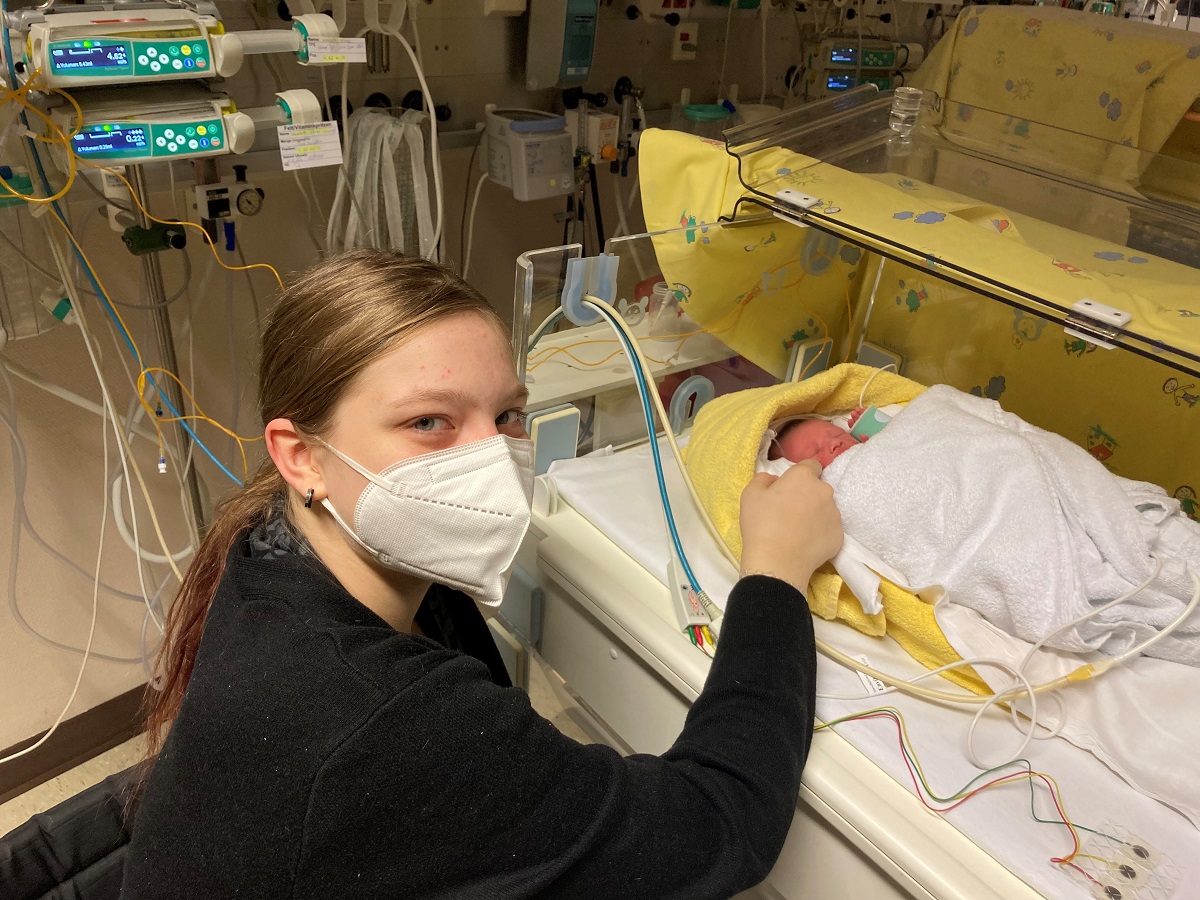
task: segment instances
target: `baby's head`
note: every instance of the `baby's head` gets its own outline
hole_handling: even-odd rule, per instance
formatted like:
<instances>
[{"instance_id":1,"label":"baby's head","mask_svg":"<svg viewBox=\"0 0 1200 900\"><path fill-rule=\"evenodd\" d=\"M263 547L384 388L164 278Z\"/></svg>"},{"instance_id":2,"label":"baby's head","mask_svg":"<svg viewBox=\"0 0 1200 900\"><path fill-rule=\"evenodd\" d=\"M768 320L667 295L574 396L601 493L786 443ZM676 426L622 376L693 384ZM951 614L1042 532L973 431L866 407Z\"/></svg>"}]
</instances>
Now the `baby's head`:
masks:
<instances>
[{"instance_id":1,"label":"baby's head","mask_svg":"<svg viewBox=\"0 0 1200 900\"><path fill-rule=\"evenodd\" d=\"M817 460L823 468L828 466L840 455L848 449L858 444L859 440L845 430L822 418L807 418L790 422L785 425L772 443L769 453L769 459L785 458L795 463L808 458Z\"/></svg>"}]
</instances>

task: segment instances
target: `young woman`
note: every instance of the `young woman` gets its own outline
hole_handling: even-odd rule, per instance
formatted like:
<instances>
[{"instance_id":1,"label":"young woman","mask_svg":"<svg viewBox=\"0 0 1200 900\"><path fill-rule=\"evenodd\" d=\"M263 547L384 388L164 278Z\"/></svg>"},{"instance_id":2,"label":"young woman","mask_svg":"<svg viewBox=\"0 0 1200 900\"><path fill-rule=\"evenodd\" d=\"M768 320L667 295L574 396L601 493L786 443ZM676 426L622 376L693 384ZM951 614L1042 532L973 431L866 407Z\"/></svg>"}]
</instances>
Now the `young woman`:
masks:
<instances>
[{"instance_id":1,"label":"young woman","mask_svg":"<svg viewBox=\"0 0 1200 900\"><path fill-rule=\"evenodd\" d=\"M622 758L608 747L580 745L557 732L508 681L476 603L496 605L529 520L532 453L520 419L526 391L517 378L504 326L479 293L438 265L389 253L359 250L318 264L284 292L263 334L259 390L269 460L244 488L220 507L171 610L161 664L165 680L149 719L151 766L134 823L123 888L126 900L245 897L333 898L726 897L763 879L779 853L791 819L812 731L815 658L810 616L799 589L842 542L831 492L802 464L777 480L760 475L743 495L744 576L732 593L712 671L677 743L665 755ZM799 527L776 529L784 514Z\"/></svg>"}]
</instances>

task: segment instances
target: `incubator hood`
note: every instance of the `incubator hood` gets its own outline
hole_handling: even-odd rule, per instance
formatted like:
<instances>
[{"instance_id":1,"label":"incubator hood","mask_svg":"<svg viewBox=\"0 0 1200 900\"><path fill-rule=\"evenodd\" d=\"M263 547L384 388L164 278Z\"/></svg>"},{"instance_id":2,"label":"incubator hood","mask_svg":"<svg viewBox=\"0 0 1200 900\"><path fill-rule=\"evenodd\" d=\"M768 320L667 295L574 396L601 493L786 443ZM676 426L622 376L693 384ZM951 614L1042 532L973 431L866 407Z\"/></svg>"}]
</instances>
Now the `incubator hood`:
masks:
<instances>
[{"instance_id":1,"label":"incubator hood","mask_svg":"<svg viewBox=\"0 0 1200 900\"><path fill-rule=\"evenodd\" d=\"M632 324L666 401L674 401L673 427L682 430L708 395L783 381L799 381L844 361L887 367L925 385L944 383L998 401L1004 408L1087 448L1116 474L1157 483L1194 510L1200 471L1193 447L1200 446L1200 161L1168 150L1153 153L912 91L881 94L868 87L726 132L724 144L670 131L647 131L639 158L646 234L609 239L605 250L619 261L610 298ZM548 320L567 281L568 260L583 256L579 245L528 252L519 261L513 316L514 349L530 382L533 409L582 400L585 437L596 447L645 437L645 425L633 396L630 366L607 327Z\"/></svg>"}]
</instances>

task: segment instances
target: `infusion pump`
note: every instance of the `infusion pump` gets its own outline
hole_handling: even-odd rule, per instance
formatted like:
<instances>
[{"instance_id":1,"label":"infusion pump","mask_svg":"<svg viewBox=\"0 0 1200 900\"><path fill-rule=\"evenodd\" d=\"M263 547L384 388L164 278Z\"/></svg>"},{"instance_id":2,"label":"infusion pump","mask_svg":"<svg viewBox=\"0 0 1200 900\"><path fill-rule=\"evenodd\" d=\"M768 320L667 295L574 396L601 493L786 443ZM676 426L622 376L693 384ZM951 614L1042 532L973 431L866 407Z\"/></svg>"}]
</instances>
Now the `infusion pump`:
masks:
<instances>
[{"instance_id":1,"label":"infusion pump","mask_svg":"<svg viewBox=\"0 0 1200 900\"><path fill-rule=\"evenodd\" d=\"M205 89L189 91L182 85L123 89L91 97L83 108L84 115L71 141L71 149L80 159L119 164L137 164L175 158L194 158L244 153L253 146L257 126L252 116L237 111L227 95L210 93ZM57 125L68 133L76 130L74 108L66 104L53 110L51 115ZM65 164L65 148L55 146L60 165Z\"/></svg>"},{"instance_id":2,"label":"infusion pump","mask_svg":"<svg viewBox=\"0 0 1200 900\"><path fill-rule=\"evenodd\" d=\"M924 51L921 45L913 43L906 44L883 40L853 36L832 36L805 48L805 95L810 100L818 99L865 84L874 84L881 90L887 90L904 83L903 72L915 70L924 59Z\"/></svg>"},{"instance_id":3,"label":"infusion pump","mask_svg":"<svg viewBox=\"0 0 1200 900\"><path fill-rule=\"evenodd\" d=\"M338 38L338 26L333 18L322 14L303 14L293 17L291 28L227 33L216 16L181 7L149 8L140 5L72 12L33 13L28 19L25 58L28 68L39 71L48 87L88 87L168 81L201 80L235 75L247 55L269 53L292 53L302 65L321 64L309 52L309 40Z\"/></svg>"},{"instance_id":4,"label":"infusion pump","mask_svg":"<svg viewBox=\"0 0 1200 900\"><path fill-rule=\"evenodd\" d=\"M49 86L92 86L106 83L206 78L232 75L240 66L243 57L239 48L227 53L234 45L226 40L218 20L181 9L157 9L133 10L125 8L110 12L56 13L30 26L26 50L28 63L40 70Z\"/></svg>"}]
</instances>

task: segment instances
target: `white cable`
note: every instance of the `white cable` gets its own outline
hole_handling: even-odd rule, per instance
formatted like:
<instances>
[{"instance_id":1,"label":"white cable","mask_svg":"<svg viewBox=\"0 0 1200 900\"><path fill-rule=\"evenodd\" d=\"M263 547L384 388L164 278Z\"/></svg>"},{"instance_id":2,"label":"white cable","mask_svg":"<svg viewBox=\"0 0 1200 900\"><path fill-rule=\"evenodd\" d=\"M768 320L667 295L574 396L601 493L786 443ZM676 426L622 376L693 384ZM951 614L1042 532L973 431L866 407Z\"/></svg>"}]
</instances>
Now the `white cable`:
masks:
<instances>
[{"instance_id":1,"label":"white cable","mask_svg":"<svg viewBox=\"0 0 1200 900\"><path fill-rule=\"evenodd\" d=\"M341 133L343 148L343 162L338 168L338 180L333 206L327 221L326 236L326 247L331 252L338 250L338 243L335 239L336 235L337 221L340 215L339 200L343 190L348 190L350 204L354 212L362 219L363 214L357 195L350 186L346 171L350 158L351 145L349 105L348 100L350 63L344 63L342 69L340 106L341 120ZM364 27L356 33L355 38L361 38L371 29ZM332 120L333 114L327 99L327 110ZM352 249L343 245L342 249Z\"/></svg>"},{"instance_id":2,"label":"white cable","mask_svg":"<svg viewBox=\"0 0 1200 900\"><path fill-rule=\"evenodd\" d=\"M64 286L76 312L86 348L98 381L105 407L115 413L116 408L113 402L106 382L103 378L99 360L88 329L86 313L73 278L69 278L69 270L61 246L51 233L48 221L44 226L47 237L47 243L63 276ZM114 424L114 429L123 452L123 464L132 468L150 513L155 532L164 553L169 556L171 552L163 535L150 495L123 430ZM168 564L181 583L184 578L173 561L168 560ZM105 499L106 505L108 495L106 483Z\"/></svg>"},{"instance_id":3,"label":"white cable","mask_svg":"<svg viewBox=\"0 0 1200 900\"><path fill-rule=\"evenodd\" d=\"M1110 666L1122 664L1129 659L1135 658L1151 646L1181 627L1200 605L1200 578L1194 571L1189 568L1188 573L1195 587L1192 597L1181 614L1171 625L1159 631L1141 644L1116 657Z\"/></svg>"},{"instance_id":4,"label":"white cable","mask_svg":"<svg viewBox=\"0 0 1200 900\"><path fill-rule=\"evenodd\" d=\"M718 84L717 99L719 103L724 97L726 67L728 56L732 17L735 6L738 0L729 0L729 6L726 19L723 51L721 69Z\"/></svg>"},{"instance_id":5,"label":"white cable","mask_svg":"<svg viewBox=\"0 0 1200 900\"><path fill-rule=\"evenodd\" d=\"M408 55L416 73L423 97L430 124L430 150L435 192L435 203L437 208L431 254L432 261L440 261L440 242L444 225L444 192L438 133L438 125L433 98L420 62L412 47L399 31L386 28L384 34L389 34L397 40Z\"/></svg>"},{"instance_id":6,"label":"white cable","mask_svg":"<svg viewBox=\"0 0 1200 900\"><path fill-rule=\"evenodd\" d=\"M114 521L118 531L124 541L136 555L146 562L161 564L167 564L167 557L162 554L152 552L141 547L136 537L130 532L125 520L120 498L121 488L129 483L118 471L117 477L113 479L111 489ZM180 562L192 555L195 551L194 546L188 546L173 554L169 557L176 562ZM134 518L136 527L136 513L130 513ZM128 499L132 503L132 495Z\"/></svg>"},{"instance_id":7,"label":"white cable","mask_svg":"<svg viewBox=\"0 0 1200 900\"><path fill-rule=\"evenodd\" d=\"M20 539L23 528L24 496L27 477L27 454L15 420L10 418L8 413L0 410L0 422L9 432L13 463L14 507L10 538L9 565L7 584L7 601L10 612L20 628L32 638L48 646L69 652L81 654L83 649L51 639L40 633L26 620L19 607L17 592L17 578L20 556ZM15 394L5 371L0 368L0 378L7 387L11 411L16 412ZM96 653L95 658L118 663L136 663L139 659L110 656ZM59 554L55 553L56 557L71 565L73 571L79 571L86 577L92 577ZM142 598L120 592L129 599L141 601ZM112 593L116 589L108 588Z\"/></svg>"},{"instance_id":8,"label":"white cable","mask_svg":"<svg viewBox=\"0 0 1200 900\"><path fill-rule=\"evenodd\" d=\"M761 90L759 104L765 104L767 93L767 41L768 19L767 12L769 4L765 0L760 3L760 16L762 25L761 32Z\"/></svg>"},{"instance_id":9,"label":"white cable","mask_svg":"<svg viewBox=\"0 0 1200 900\"><path fill-rule=\"evenodd\" d=\"M12 375L42 390L94 415L105 415L103 407L57 384L46 380L10 359L0 357L0 364ZM131 429L131 433L157 444L157 433L145 426L134 426L130 420L121 421L122 426Z\"/></svg>"},{"instance_id":10,"label":"white cable","mask_svg":"<svg viewBox=\"0 0 1200 900\"><path fill-rule=\"evenodd\" d=\"M108 502L108 493L106 488L103 492L103 506L93 587L92 610L88 636L83 653L83 657L70 696L52 725L37 741L25 748L0 759L0 764L6 763L24 756L36 750L48 741L66 716L76 698L90 656L96 628L100 582L100 572L104 549ZM103 470L106 480L108 466L107 415L103 414L102 419ZM14 558L13 562L14 568L17 562Z\"/></svg>"},{"instance_id":11,"label":"white cable","mask_svg":"<svg viewBox=\"0 0 1200 900\"><path fill-rule=\"evenodd\" d=\"M462 277L464 281L468 279L473 246L474 226L477 206L484 183L488 180L488 173L484 172L479 178L475 187L469 213L466 242L464 250L464 257L462 271Z\"/></svg>"},{"instance_id":12,"label":"white cable","mask_svg":"<svg viewBox=\"0 0 1200 900\"><path fill-rule=\"evenodd\" d=\"M132 512L132 538L133 546L141 549L133 493L129 481L129 465L137 465L132 459L132 449L118 423L115 407L103 376L88 327L85 312L81 308L77 312L81 334L101 390L105 409L113 414L112 428L117 438L118 456L126 481L128 498ZM141 560L135 553L135 565L142 597L148 610L153 617L152 607L147 593ZM165 544L148 492L144 492L158 536ZM107 477L107 463L103 469L106 484L104 521L102 525L102 532L106 524L108 504ZM104 454L107 461L107 434L104 438ZM173 561L168 559L166 563L178 572ZM155 617L156 624L162 631L162 623ZM104 421L109 421L106 414Z\"/></svg>"},{"instance_id":13,"label":"white cable","mask_svg":"<svg viewBox=\"0 0 1200 900\"><path fill-rule=\"evenodd\" d=\"M889 363L883 367L876 369L868 378L861 389L858 402L858 406L863 406L866 392L873 380L884 371L891 369L894 373L897 366L893 363Z\"/></svg>"},{"instance_id":14,"label":"white cable","mask_svg":"<svg viewBox=\"0 0 1200 900\"><path fill-rule=\"evenodd\" d=\"M293 170L293 176L303 202L306 214L307 234L319 256L323 254L323 248L316 234L316 227L314 214L313 203L306 188L301 179L299 170Z\"/></svg>"}]
</instances>

